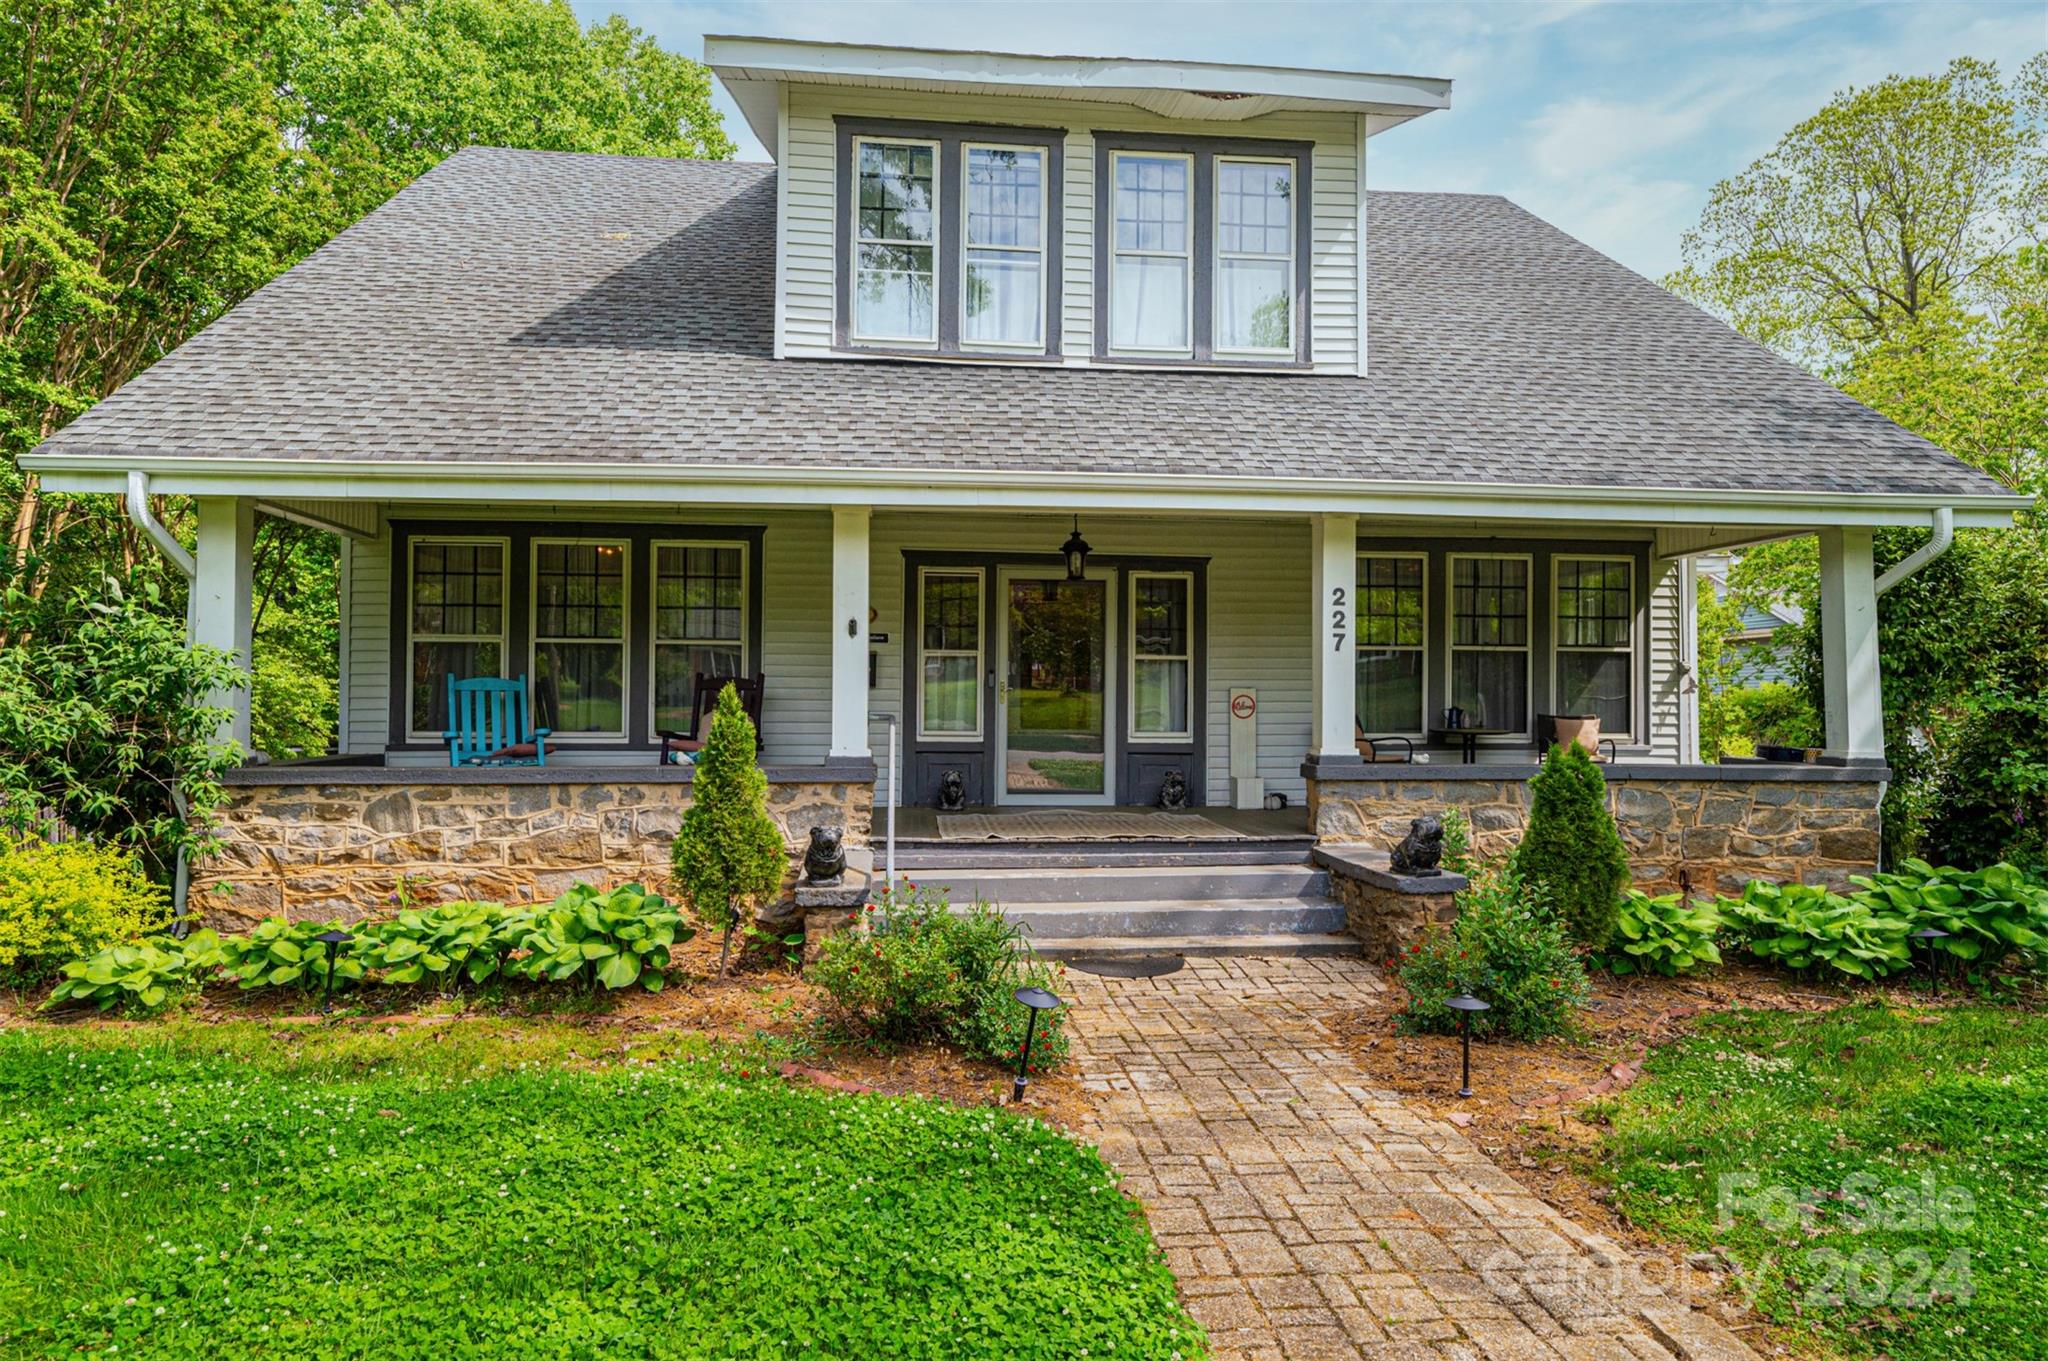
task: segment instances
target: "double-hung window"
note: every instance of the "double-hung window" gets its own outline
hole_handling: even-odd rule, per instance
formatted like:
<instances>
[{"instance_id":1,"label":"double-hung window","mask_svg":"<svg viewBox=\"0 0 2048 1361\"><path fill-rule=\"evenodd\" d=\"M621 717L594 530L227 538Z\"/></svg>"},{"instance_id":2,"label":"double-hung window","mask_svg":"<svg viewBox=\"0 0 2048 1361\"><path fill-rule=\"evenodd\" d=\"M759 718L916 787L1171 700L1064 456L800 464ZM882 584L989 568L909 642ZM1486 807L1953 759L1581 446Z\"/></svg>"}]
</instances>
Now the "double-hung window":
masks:
<instances>
[{"instance_id":1,"label":"double-hung window","mask_svg":"<svg viewBox=\"0 0 2048 1361\"><path fill-rule=\"evenodd\" d=\"M1599 716L1602 735L1627 737L1632 731L1634 597L1632 560L1623 557L1558 557L1554 559L1556 700L1560 714Z\"/></svg>"},{"instance_id":2,"label":"double-hung window","mask_svg":"<svg viewBox=\"0 0 2048 1361\"><path fill-rule=\"evenodd\" d=\"M950 741L972 741L981 737L981 681L983 673L983 573L977 569L946 570L922 569L920 573L921 671L918 693L918 731L921 738Z\"/></svg>"},{"instance_id":3,"label":"double-hung window","mask_svg":"<svg viewBox=\"0 0 2048 1361\"><path fill-rule=\"evenodd\" d=\"M653 675L654 731L679 731L688 727L696 677L733 678L748 676L746 653L747 547L729 542L658 542L654 544Z\"/></svg>"},{"instance_id":4,"label":"double-hung window","mask_svg":"<svg viewBox=\"0 0 2048 1361\"><path fill-rule=\"evenodd\" d=\"M1375 553L1359 555L1356 574L1357 722L1367 736L1421 734L1426 726L1425 680L1426 556L1418 553Z\"/></svg>"},{"instance_id":5,"label":"double-hung window","mask_svg":"<svg viewBox=\"0 0 2048 1361\"><path fill-rule=\"evenodd\" d=\"M1301 143L1103 133L1098 135L1098 259L1096 354L1103 359L1163 363L1306 365L1310 359L1304 312L1309 216L1304 190L1310 179L1311 147Z\"/></svg>"},{"instance_id":6,"label":"double-hung window","mask_svg":"<svg viewBox=\"0 0 2048 1361\"><path fill-rule=\"evenodd\" d=\"M852 334L856 340L915 345L937 345L937 272L939 143L861 138L854 143L856 208L854 214Z\"/></svg>"},{"instance_id":7,"label":"double-hung window","mask_svg":"<svg viewBox=\"0 0 2048 1361\"><path fill-rule=\"evenodd\" d=\"M1464 726L1527 731L1530 711L1530 594L1531 560L1527 555L1450 554L1450 704L1463 710Z\"/></svg>"},{"instance_id":8,"label":"double-hung window","mask_svg":"<svg viewBox=\"0 0 2048 1361\"><path fill-rule=\"evenodd\" d=\"M1214 346L1217 353L1291 357L1294 350L1294 169L1292 161L1217 157L1215 164L1216 209Z\"/></svg>"},{"instance_id":9,"label":"double-hung window","mask_svg":"<svg viewBox=\"0 0 2048 1361\"><path fill-rule=\"evenodd\" d=\"M535 724L552 729L556 735L622 739L626 736L625 714L628 545L627 541L534 539L533 546L532 686Z\"/></svg>"},{"instance_id":10,"label":"double-hung window","mask_svg":"<svg viewBox=\"0 0 2048 1361\"><path fill-rule=\"evenodd\" d=\"M1045 189L1046 155L1042 148L965 144L962 149L964 164L963 261L960 343L963 348L1043 350L1046 305L1044 255L1046 199Z\"/></svg>"},{"instance_id":11,"label":"double-hung window","mask_svg":"<svg viewBox=\"0 0 2048 1361\"><path fill-rule=\"evenodd\" d=\"M834 343L841 349L1042 360L1060 353L1055 305L1061 290L1061 183L1064 130L843 117L837 121L839 208L834 244L840 263L836 286Z\"/></svg>"},{"instance_id":12,"label":"double-hung window","mask_svg":"<svg viewBox=\"0 0 2048 1361\"><path fill-rule=\"evenodd\" d=\"M1113 251L1111 263L1110 345L1118 353L1185 357L1192 353L1193 307L1193 157L1185 154L1118 151L1111 153Z\"/></svg>"},{"instance_id":13,"label":"double-hung window","mask_svg":"<svg viewBox=\"0 0 2048 1361\"><path fill-rule=\"evenodd\" d=\"M419 537L410 540L408 574L409 695L407 709L411 741L439 741L448 726L447 678L503 677L506 633L506 590L508 546L505 540Z\"/></svg>"},{"instance_id":14,"label":"double-hung window","mask_svg":"<svg viewBox=\"0 0 2048 1361\"><path fill-rule=\"evenodd\" d=\"M1193 578L1191 573L1131 572L1131 738L1142 741L1191 741L1193 659L1192 596Z\"/></svg>"}]
</instances>

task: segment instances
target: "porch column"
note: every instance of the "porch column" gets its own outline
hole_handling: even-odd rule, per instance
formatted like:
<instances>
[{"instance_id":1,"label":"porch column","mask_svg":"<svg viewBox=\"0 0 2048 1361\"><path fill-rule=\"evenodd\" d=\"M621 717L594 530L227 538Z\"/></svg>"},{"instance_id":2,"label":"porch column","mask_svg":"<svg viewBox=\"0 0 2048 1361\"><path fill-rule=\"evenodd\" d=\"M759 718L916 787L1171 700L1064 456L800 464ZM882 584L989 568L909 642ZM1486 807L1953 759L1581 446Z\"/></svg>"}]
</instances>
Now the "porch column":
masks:
<instances>
[{"instance_id":1,"label":"porch column","mask_svg":"<svg viewBox=\"0 0 2048 1361\"><path fill-rule=\"evenodd\" d=\"M252 655L252 626L254 502L246 497L201 497L197 499L196 575L191 585L190 640L230 653L238 666L249 668ZM250 693L246 687L228 692L216 692L208 702L229 710L231 717L221 728L217 738L234 740L246 755L250 748Z\"/></svg>"},{"instance_id":2,"label":"porch column","mask_svg":"<svg viewBox=\"0 0 2048 1361\"><path fill-rule=\"evenodd\" d=\"M1355 761L1356 687L1355 637L1357 526L1356 514L1324 513L1311 516L1312 545L1313 613L1311 637L1313 713L1309 761Z\"/></svg>"},{"instance_id":3,"label":"porch column","mask_svg":"<svg viewBox=\"0 0 2048 1361\"><path fill-rule=\"evenodd\" d=\"M868 621L870 606L870 506L840 506L833 509L832 590L832 708L830 757L869 757Z\"/></svg>"},{"instance_id":4,"label":"porch column","mask_svg":"<svg viewBox=\"0 0 2048 1361\"><path fill-rule=\"evenodd\" d=\"M1821 618L1826 755L1851 763L1881 763L1885 757L1871 530L1855 528L1831 528L1819 530Z\"/></svg>"}]
</instances>

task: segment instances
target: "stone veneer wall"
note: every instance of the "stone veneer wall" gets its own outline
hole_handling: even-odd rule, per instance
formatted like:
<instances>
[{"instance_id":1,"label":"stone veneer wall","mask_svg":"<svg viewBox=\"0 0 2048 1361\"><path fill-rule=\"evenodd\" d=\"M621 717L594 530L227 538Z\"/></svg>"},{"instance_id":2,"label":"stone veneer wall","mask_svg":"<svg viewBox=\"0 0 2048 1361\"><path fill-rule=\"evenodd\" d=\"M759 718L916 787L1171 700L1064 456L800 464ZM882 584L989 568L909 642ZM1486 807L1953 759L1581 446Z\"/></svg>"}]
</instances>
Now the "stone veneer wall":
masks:
<instances>
[{"instance_id":1,"label":"stone veneer wall","mask_svg":"<svg viewBox=\"0 0 2048 1361\"><path fill-rule=\"evenodd\" d=\"M606 885L639 880L659 889L667 880L671 843L692 793L688 780L657 776L637 782L566 770L545 780L452 780L430 771L416 784L385 770L353 782L341 768L320 783L253 783L235 787L222 819L223 851L193 869L191 901L210 925L233 929L268 916L352 920L389 911L400 876L410 877L420 900L538 901L552 898L580 879ZM867 845L872 809L872 781L775 779L770 782L768 806L793 854L791 880L811 825L838 824L856 853Z\"/></svg>"},{"instance_id":2,"label":"stone veneer wall","mask_svg":"<svg viewBox=\"0 0 2048 1361\"><path fill-rule=\"evenodd\" d=\"M1851 874L1872 872L1879 855L1881 777L1838 769L1788 770L1754 778L1721 778L1709 768L1674 769L1669 776L1629 778L1625 767L1607 771L1611 808L1630 854L1637 886L1654 893L1678 889L1682 870L1695 890L1736 892L1751 879L1843 885ZM1526 823L1529 793L1526 775L1505 774L1470 777L1415 768L1405 777L1367 780L1310 780L1310 822L1319 842L1390 847L1407 832L1410 819L1457 806L1471 819L1480 852L1497 855L1512 846Z\"/></svg>"}]
</instances>

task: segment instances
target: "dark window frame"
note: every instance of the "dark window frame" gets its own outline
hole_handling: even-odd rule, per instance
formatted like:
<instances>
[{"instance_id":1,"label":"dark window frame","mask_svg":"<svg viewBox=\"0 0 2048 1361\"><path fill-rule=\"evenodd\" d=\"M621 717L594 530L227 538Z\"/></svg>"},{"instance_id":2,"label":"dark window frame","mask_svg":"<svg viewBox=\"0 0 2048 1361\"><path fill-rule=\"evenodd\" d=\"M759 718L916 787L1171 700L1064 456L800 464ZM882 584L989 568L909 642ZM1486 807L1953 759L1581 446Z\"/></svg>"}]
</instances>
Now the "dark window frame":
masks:
<instances>
[{"instance_id":1,"label":"dark window frame","mask_svg":"<svg viewBox=\"0 0 2048 1361\"><path fill-rule=\"evenodd\" d=\"M628 614L626 633L627 737L580 740L574 733L550 737L550 748L591 750L619 754L657 750L660 739L653 734L653 542L683 539L738 543L747 547L746 584L748 617L743 652L751 669L761 671L765 526L737 524L677 524L643 521L425 520L392 522L390 611L391 637L389 720L385 748L391 751L418 752L446 751L445 742L411 738L408 690L412 660L406 628L411 607L409 567L412 541L420 537L503 541L507 549L506 624L502 669L532 678L534 540L599 539L629 543Z\"/></svg>"},{"instance_id":2,"label":"dark window frame","mask_svg":"<svg viewBox=\"0 0 2048 1361\"><path fill-rule=\"evenodd\" d=\"M834 290L834 349L859 354L1037 364L1061 358L1062 247L1065 128L840 117L835 117ZM937 340L933 346L865 343L852 337L853 226L858 206L854 189L854 146L860 138L885 138L938 143L938 229L934 240ZM1045 194L1043 348L962 346L961 303L964 275L964 143L1032 147L1045 152Z\"/></svg>"},{"instance_id":3,"label":"dark window frame","mask_svg":"<svg viewBox=\"0 0 2048 1361\"><path fill-rule=\"evenodd\" d=\"M1312 367L1313 144L1309 142L1105 131L1095 132L1095 254L1093 358L1096 363L1164 367L1236 368L1271 371L1305 370ZM1114 246L1113 152L1168 152L1191 156L1193 171L1190 201L1192 222L1190 355L1174 356L1114 353L1110 345L1111 262ZM1214 348L1215 218L1215 162L1217 158L1289 159L1295 163L1294 233L1295 237L1294 299L1295 345L1292 359L1217 353Z\"/></svg>"}]
</instances>

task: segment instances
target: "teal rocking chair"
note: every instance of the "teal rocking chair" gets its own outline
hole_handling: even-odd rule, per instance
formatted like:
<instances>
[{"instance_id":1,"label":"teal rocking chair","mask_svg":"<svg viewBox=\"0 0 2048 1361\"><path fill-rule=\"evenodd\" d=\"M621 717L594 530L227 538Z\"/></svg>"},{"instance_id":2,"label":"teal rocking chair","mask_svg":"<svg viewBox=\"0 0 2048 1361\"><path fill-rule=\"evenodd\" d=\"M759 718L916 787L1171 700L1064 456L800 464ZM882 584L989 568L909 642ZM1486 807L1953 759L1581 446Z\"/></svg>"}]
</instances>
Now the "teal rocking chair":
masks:
<instances>
[{"instance_id":1,"label":"teal rocking chair","mask_svg":"<svg viewBox=\"0 0 2048 1361\"><path fill-rule=\"evenodd\" d=\"M458 681L451 672L446 678L449 721L454 725L443 734L449 746L451 766L545 766L545 742L552 730L531 727L528 690L524 674L517 679L479 678Z\"/></svg>"}]
</instances>

